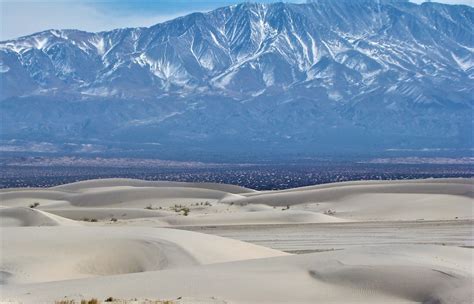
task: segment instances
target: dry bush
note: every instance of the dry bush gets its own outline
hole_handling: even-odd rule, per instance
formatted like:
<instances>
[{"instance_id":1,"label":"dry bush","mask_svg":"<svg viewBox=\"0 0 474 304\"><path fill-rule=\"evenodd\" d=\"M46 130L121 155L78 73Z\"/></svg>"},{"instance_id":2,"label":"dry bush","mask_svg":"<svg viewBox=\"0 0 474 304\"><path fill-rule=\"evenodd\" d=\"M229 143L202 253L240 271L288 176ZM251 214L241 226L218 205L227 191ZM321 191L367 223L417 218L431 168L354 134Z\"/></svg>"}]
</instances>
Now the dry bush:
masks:
<instances>
[{"instance_id":1,"label":"dry bush","mask_svg":"<svg viewBox=\"0 0 474 304\"><path fill-rule=\"evenodd\" d=\"M98 220L94 218L86 218L88 217L84 218L83 217L82 221L89 222L98 222Z\"/></svg>"},{"instance_id":2,"label":"dry bush","mask_svg":"<svg viewBox=\"0 0 474 304\"><path fill-rule=\"evenodd\" d=\"M328 210L323 213L327 215L332 215L336 214L336 211L334 210L328 209Z\"/></svg>"},{"instance_id":3,"label":"dry bush","mask_svg":"<svg viewBox=\"0 0 474 304\"><path fill-rule=\"evenodd\" d=\"M41 204L39 202L35 202L29 205L30 208L35 208L39 206Z\"/></svg>"},{"instance_id":4,"label":"dry bush","mask_svg":"<svg viewBox=\"0 0 474 304\"><path fill-rule=\"evenodd\" d=\"M185 216L189 216L188 215L190 211L191 210L187 207L182 205L176 204L172 207L171 206L171 210L175 211L177 213L183 212L184 217Z\"/></svg>"},{"instance_id":5,"label":"dry bush","mask_svg":"<svg viewBox=\"0 0 474 304\"><path fill-rule=\"evenodd\" d=\"M89 300L83 299L80 301L80 304L100 304L100 302L98 299L94 298L93 298ZM55 301L55 304L77 304L79 303L72 299L62 299L64 300Z\"/></svg>"},{"instance_id":6,"label":"dry bush","mask_svg":"<svg viewBox=\"0 0 474 304\"><path fill-rule=\"evenodd\" d=\"M100 304L100 301L98 299L94 298L93 298L89 300L84 300L86 299L81 300L81 304Z\"/></svg>"}]
</instances>

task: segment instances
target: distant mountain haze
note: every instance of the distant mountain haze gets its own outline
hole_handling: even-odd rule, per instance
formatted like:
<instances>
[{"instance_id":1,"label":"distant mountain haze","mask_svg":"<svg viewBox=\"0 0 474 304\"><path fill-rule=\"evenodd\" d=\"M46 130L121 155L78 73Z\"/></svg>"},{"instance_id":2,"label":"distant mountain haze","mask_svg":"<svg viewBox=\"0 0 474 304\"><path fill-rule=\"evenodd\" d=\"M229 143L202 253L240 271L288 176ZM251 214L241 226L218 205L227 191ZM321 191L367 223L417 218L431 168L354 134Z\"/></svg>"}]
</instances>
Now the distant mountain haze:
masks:
<instances>
[{"instance_id":1,"label":"distant mountain haze","mask_svg":"<svg viewBox=\"0 0 474 304\"><path fill-rule=\"evenodd\" d=\"M147 28L128 28L96 33L73 30L51 30L12 40L0 42L0 110L2 114L0 133L4 144L18 141L80 144L93 143L102 145L106 151L139 150L187 153L191 155L197 151L204 153L330 153L334 151L353 153L391 149L410 149L433 148L466 149L473 148L474 9L470 6L427 3L419 5L403 1L341 1L320 0L302 4L279 3L269 4L247 3L220 8L207 13L195 13Z\"/></svg>"}]
</instances>

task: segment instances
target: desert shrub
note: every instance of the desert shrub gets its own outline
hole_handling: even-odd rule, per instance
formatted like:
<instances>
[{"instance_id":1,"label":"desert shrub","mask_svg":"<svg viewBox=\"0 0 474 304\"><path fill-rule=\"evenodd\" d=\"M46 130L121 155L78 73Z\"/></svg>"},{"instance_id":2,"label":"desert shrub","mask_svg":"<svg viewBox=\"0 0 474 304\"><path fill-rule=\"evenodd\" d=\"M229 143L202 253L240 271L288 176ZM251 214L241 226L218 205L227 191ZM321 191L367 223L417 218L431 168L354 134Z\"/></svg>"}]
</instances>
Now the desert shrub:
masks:
<instances>
[{"instance_id":1,"label":"desert shrub","mask_svg":"<svg viewBox=\"0 0 474 304\"><path fill-rule=\"evenodd\" d=\"M41 204L39 202L35 202L29 205L30 208L35 208L39 206Z\"/></svg>"},{"instance_id":2,"label":"desert shrub","mask_svg":"<svg viewBox=\"0 0 474 304\"><path fill-rule=\"evenodd\" d=\"M100 304L100 301L95 298L93 298L89 300L81 300L81 304Z\"/></svg>"},{"instance_id":3,"label":"desert shrub","mask_svg":"<svg viewBox=\"0 0 474 304\"><path fill-rule=\"evenodd\" d=\"M290 208L290 207L288 204L286 207L281 210L289 210Z\"/></svg>"},{"instance_id":4,"label":"desert shrub","mask_svg":"<svg viewBox=\"0 0 474 304\"><path fill-rule=\"evenodd\" d=\"M93 298L89 300L83 299L80 302L80 304L100 304L100 301L95 298ZM74 304L79 303L72 299L62 299L64 300L55 301L55 304Z\"/></svg>"},{"instance_id":5,"label":"desert shrub","mask_svg":"<svg viewBox=\"0 0 474 304\"><path fill-rule=\"evenodd\" d=\"M175 205L171 207L171 211L172 210L176 212L180 212L181 210L184 206L183 206L179 204L175 204Z\"/></svg>"},{"instance_id":6,"label":"desert shrub","mask_svg":"<svg viewBox=\"0 0 474 304\"><path fill-rule=\"evenodd\" d=\"M88 217L84 218L83 217L82 221L89 222L98 222L98 220L94 218L86 218Z\"/></svg>"},{"instance_id":7,"label":"desert shrub","mask_svg":"<svg viewBox=\"0 0 474 304\"><path fill-rule=\"evenodd\" d=\"M175 204L175 205L171 207L171 211L172 210L178 213L183 212L184 217L185 216L188 216L190 209L187 207L179 204Z\"/></svg>"},{"instance_id":8,"label":"desert shrub","mask_svg":"<svg viewBox=\"0 0 474 304\"><path fill-rule=\"evenodd\" d=\"M329 209L325 211L324 214L328 215L332 215L336 214L336 211L334 210Z\"/></svg>"},{"instance_id":9,"label":"desert shrub","mask_svg":"<svg viewBox=\"0 0 474 304\"><path fill-rule=\"evenodd\" d=\"M110 221L113 222L117 222L118 221L117 218L111 218Z\"/></svg>"},{"instance_id":10,"label":"desert shrub","mask_svg":"<svg viewBox=\"0 0 474 304\"><path fill-rule=\"evenodd\" d=\"M146 205L145 209L150 210L161 210L164 208L160 206L158 207L153 207L151 204L147 206Z\"/></svg>"}]
</instances>

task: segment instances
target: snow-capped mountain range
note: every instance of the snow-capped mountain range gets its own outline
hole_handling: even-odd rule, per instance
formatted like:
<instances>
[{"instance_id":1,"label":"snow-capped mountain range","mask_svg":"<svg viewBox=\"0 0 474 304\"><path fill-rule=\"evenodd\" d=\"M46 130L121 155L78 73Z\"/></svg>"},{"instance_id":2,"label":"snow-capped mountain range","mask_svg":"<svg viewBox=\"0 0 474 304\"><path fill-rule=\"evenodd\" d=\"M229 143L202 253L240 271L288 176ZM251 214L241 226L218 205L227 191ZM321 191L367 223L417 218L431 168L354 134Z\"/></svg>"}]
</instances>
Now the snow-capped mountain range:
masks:
<instances>
[{"instance_id":1,"label":"snow-capped mountain range","mask_svg":"<svg viewBox=\"0 0 474 304\"><path fill-rule=\"evenodd\" d=\"M217 9L207 13L195 13L147 28L131 28L95 33L72 30L49 30L13 40L0 42L0 56L2 139L60 142L82 142L100 141L111 146L153 143L152 147L214 149L218 150L239 149L243 145L257 150L269 147L292 151L328 151L334 149L356 150L401 147L471 147L474 85L474 9L468 6L427 3L418 5L404 1L370 0L349 1L320 0L304 4L275 3L261 4L246 3Z\"/></svg>"}]
</instances>

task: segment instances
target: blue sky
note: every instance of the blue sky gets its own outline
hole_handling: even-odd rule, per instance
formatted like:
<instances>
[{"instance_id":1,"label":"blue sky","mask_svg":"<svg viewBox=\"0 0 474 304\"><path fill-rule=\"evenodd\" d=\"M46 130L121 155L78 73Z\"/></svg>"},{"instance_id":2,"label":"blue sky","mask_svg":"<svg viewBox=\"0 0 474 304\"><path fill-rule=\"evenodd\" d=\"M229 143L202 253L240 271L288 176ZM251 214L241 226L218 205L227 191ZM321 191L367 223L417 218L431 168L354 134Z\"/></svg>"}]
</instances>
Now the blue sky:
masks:
<instances>
[{"instance_id":1,"label":"blue sky","mask_svg":"<svg viewBox=\"0 0 474 304\"><path fill-rule=\"evenodd\" d=\"M218 7L234 4L243 1L221 0L199 0L195 1L185 0L103 0L96 1L84 0L0 0L1 21L0 26L0 40L10 39L40 31L53 28L57 29L72 28L90 31L99 31L122 27L148 26L184 15L191 12L200 11L208 11ZM474 6L474 0L439 0L435 2L441 2L453 4L465 4ZM276 2L273 0L261 0L256 2ZM304 0L294 0L289 2L304 2ZM413 0L413 2L423 2L423 0Z\"/></svg>"}]
</instances>

